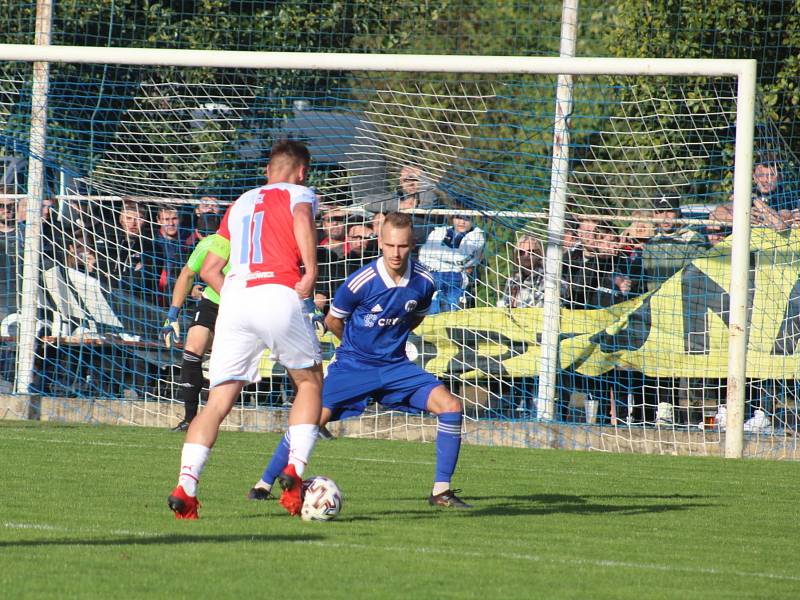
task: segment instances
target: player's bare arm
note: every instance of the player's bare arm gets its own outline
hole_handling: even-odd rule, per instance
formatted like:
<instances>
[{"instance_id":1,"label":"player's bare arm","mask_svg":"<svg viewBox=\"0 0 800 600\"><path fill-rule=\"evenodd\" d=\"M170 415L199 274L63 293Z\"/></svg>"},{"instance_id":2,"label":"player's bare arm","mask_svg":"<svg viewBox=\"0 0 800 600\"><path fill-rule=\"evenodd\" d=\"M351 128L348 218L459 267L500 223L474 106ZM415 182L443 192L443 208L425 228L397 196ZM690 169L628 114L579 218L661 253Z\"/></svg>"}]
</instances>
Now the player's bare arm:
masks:
<instances>
[{"instance_id":1,"label":"player's bare arm","mask_svg":"<svg viewBox=\"0 0 800 600\"><path fill-rule=\"evenodd\" d=\"M344 320L334 316L329 313L325 318L324 322L327 330L331 332L335 335L337 339L341 340L343 336L344 326L345 325Z\"/></svg>"},{"instance_id":2,"label":"player's bare arm","mask_svg":"<svg viewBox=\"0 0 800 600\"><path fill-rule=\"evenodd\" d=\"M220 257L210 251L206 257L200 272L201 279L215 291L219 294L221 290L224 280L223 270L229 259Z\"/></svg>"},{"instance_id":3,"label":"player's bare arm","mask_svg":"<svg viewBox=\"0 0 800 600\"><path fill-rule=\"evenodd\" d=\"M302 300L312 296L317 276L317 262L316 255L317 235L314 220L312 205L308 203L301 203L296 205L293 212L294 222L294 233L304 267L304 274L294 288Z\"/></svg>"},{"instance_id":4,"label":"player's bare arm","mask_svg":"<svg viewBox=\"0 0 800 600\"><path fill-rule=\"evenodd\" d=\"M187 265L184 265L178 278L177 279L173 289L173 293L171 302L171 306L179 308L182 307L191 289L196 273L190 269Z\"/></svg>"}]
</instances>

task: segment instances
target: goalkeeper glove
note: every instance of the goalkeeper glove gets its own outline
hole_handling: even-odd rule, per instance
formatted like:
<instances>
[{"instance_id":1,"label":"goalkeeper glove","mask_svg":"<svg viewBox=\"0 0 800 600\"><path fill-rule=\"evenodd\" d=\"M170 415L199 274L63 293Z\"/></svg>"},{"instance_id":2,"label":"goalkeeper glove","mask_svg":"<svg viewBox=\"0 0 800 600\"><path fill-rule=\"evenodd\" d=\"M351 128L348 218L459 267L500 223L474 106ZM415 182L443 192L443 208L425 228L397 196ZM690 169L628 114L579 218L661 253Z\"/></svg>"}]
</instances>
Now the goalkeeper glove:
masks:
<instances>
[{"instance_id":1,"label":"goalkeeper glove","mask_svg":"<svg viewBox=\"0 0 800 600\"><path fill-rule=\"evenodd\" d=\"M166 348L171 348L173 344L178 342L180 335L180 326L177 319L178 319L179 308L171 305L167 317L164 322L161 329L161 337L164 341Z\"/></svg>"},{"instance_id":2,"label":"goalkeeper glove","mask_svg":"<svg viewBox=\"0 0 800 600\"><path fill-rule=\"evenodd\" d=\"M327 327L325 326L323 313L317 309L315 304L312 298L306 298L303 302L305 313L318 335L321 336L327 332Z\"/></svg>"}]
</instances>

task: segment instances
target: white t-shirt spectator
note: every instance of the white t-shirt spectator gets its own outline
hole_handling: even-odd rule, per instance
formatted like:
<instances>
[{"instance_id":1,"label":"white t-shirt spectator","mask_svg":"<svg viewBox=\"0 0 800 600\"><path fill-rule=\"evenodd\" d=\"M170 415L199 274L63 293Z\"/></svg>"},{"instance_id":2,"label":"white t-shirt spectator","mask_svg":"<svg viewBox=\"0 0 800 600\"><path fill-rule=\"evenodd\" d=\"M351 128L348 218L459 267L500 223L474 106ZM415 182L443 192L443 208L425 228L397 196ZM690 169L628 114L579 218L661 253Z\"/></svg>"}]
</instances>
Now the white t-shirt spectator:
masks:
<instances>
[{"instance_id":1,"label":"white t-shirt spectator","mask_svg":"<svg viewBox=\"0 0 800 600\"><path fill-rule=\"evenodd\" d=\"M481 260L486 241L485 232L477 227L466 233L461 238L457 232L452 232L450 227L442 226L432 230L419 251L419 261L431 271L436 272L464 272L478 264ZM451 230L449 246L445 240L448 236L448 230Z\"/></svg>"}]
</instances>

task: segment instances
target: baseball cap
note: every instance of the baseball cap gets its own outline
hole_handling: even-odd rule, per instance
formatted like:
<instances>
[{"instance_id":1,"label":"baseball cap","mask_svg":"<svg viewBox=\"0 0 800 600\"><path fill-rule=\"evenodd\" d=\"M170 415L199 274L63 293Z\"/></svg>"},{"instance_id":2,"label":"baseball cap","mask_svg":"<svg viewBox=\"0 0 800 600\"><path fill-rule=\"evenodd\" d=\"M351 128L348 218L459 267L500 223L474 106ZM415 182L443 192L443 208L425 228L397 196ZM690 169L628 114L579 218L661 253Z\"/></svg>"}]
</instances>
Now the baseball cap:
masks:
<instances>
[{"instance_id":1,"label":"baseball cap","mask_svg":"<svg viewBox=\"0 0 800 600\"><path fill-rule=\"evenodd\" d=\"M652 201L652 205L654 210L661 212L673 211L680 212L680 196L676 194L658 194Z\"/></svg>"},{"instance_id":2,"label":"baseball cap","mask_svg":"<svg viewBox=\"0 0 800 600\"><path fill-rule=\"evenodd\" d=\"M197 217L196 225L196 229L200 234L205 236L216 233L220 225L221 221L220 215L213 213L203 213Z\"/></svg>"}]
</instances>

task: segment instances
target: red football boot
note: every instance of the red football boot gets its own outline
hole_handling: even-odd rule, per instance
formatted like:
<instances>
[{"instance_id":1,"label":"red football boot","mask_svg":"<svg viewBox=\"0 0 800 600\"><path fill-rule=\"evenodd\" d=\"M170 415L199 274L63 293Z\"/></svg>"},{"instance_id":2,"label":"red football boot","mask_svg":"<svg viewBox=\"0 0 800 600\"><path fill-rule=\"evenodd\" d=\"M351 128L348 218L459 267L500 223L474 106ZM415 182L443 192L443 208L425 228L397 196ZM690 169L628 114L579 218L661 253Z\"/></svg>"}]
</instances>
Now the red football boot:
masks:
<instances>
[{"instance_id":1,"label":"red football boot","mask_svg":"<svg viewBox=\"0 0 800 600\"><path fill-rule=\"evenodd\" d=\"M296 516L300 514L303 505L302 490L302 480L297 474L294 465L289 464L278 477L278 482L283 491L279 501L282 506L288 511L291 516Z\"/></svg>"},{"instance_id":2,"label":"red football boot","mask_svg":"<svg viewBox=\"0 0 800 600\"><path fill-rule=\"evenodd\" d=\"M182 519L197 520L199 517L197 510L201 505L197 498L188 495L180 484L172 492L168 498L168 506L175 514L176 519Z\"/></svg>"}]
</instances>

